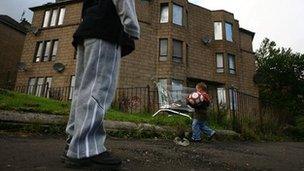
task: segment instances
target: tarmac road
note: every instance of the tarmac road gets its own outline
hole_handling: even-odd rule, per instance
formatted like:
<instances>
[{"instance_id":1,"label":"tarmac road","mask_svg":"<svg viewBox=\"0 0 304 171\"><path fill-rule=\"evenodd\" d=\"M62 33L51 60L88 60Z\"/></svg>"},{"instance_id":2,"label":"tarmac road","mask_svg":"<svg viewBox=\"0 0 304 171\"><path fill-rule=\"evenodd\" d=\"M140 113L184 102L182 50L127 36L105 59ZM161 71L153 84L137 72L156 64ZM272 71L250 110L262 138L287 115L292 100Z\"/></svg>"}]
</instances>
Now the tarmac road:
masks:
<instances>
[{"instance_id":1,"label":"tarmac road","mask_svg":"<svg viewBox=\"0 0 304 171\"><path fill-rule=\"evenodd\" d=\"M191 171L200 170L289 170L304 171L304 143L298 142L255 143L247 142L215 142L207 144L192 144L187 147L176 146L172 141L164 140L136 140L112 138L108 138L107 143L107 147L115 154L123 159L123 163L122 170L187 170ZM64 137L41 136L18 134L13 135L0 133L0 171L13 170L52 170L50 171L68 170L60 161L59 157L62 153L64 146Z\"/></svg>"}]
</instances>

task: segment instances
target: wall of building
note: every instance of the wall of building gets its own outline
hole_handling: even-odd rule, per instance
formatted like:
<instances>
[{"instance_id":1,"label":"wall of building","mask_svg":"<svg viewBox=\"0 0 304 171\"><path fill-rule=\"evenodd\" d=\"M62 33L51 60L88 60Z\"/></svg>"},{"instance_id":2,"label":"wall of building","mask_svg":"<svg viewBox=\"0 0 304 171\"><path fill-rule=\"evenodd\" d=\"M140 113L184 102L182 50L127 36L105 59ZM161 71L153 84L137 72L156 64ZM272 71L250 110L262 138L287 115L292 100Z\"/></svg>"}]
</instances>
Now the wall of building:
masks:
<instances>
[{"instance_id":1,"label":"wall of building","mask_svg":"<svg viewBox=\"0 0 304 171\"><path fill-rule=\"evenodd\" d=\"M257 89L252 80L255 71L254 64L254 56L252 52L252 37L239 33L239 22L235 20L233 14L225 11L212 11L187 2L186 0L170 0L146 1L136 0L136 7L141 29L141 39L136 42L136 51L127 57L123 58L120 72L119 87L143 87L147 85L153 86L152 78L156 79L167 78L169 82L173 79L181 80L185 86L189 78L222 84L224 86L233 86L244 92L257 95ZM20 72L18 75L18 85L27 85L29 77L53 76L53 81L52 86L56 87L69 86L71 75L74 75L76 61L74 58L74 50L71 44L72 40L72 36L80 21L80 17L82 4L79 2L66 5L66 14L63 26L52 28L42 29L40 35L36 36L32 34L28 34L21 61L26 62L29 68L27 72ZM37 40L59 39L59 46L57 60L52 62L33 63ZM233 24L233 42L229 42L225 40L225 30L223 26L223 40L219 41L213 41L207 45L201 42L203 37L207 36L213 39L214 35L214 21L228 22ZM183 26L178 26L172 23L172 7L173 3L183 6L184 10L189 14L187 18L185 14L186 24ZM183 41L183 59L182 63L177 63L172 61L172 39ZM168 60L164 62L159 61L159 38L168 38ZM160 24L160 9L161 3L169 3L170 9L170 19L168 23ZM221 74L216 73L216 53L221 53L225 54L225 72ZM236 67L237 71L235 75L228 74L227 54L230 53L236 55ZM44 15L44 9L35 10L33 21L33 26L40 28L42 24ZM62 63L66 66L66 70L62 73L55 72L52 68L53 64L58 62ZM187 44L189 48L187 53L186 49Z\"/></svg>"},{"instance_id":2,"label":"wall of building","mask_svg":"<svg viewBox=\"0 0 304 171\"><path fill-rule=\"evenodd\" d=\"M19 61L21 56L25 38L25 33L22 33L0 22L0 85L5 84L9 81L13 84L15 83L16 76L17 72L17 64Z\"/></svg>"}]
</instances>

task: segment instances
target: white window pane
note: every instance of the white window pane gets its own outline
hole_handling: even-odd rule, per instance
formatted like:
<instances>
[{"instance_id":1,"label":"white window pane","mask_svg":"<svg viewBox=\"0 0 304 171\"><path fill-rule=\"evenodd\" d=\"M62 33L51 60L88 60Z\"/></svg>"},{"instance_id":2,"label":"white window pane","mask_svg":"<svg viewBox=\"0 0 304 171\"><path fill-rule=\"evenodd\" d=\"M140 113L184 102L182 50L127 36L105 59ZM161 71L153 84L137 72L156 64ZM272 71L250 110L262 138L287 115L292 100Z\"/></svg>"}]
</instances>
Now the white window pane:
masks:
<instances>
[{"instance_id":1,"label":"white window pane","mask_svg":"<svg viewBox=\"0 0 304 171\"><path fill-rule=\"evenodd\" d=\"M29 82L28 83L28 94L34 94L34 91L36 82L36 78L30 78Z\"/></svg>"},{"instance_id":2,"label":"white window pane","mask_svg":"<svg viewBox=\"0 0 304 171\"><path fill-rule=\"evenodd\" d=\"M162 5L161 8L161 12L160 23L167 23L169 20L169 9L168 5Z\"/></svg>"},{"instance_id":3,"label":"white window pane","mask_svg":"<svg viewBox=\"0 0 304 171\"><path fill-rule=\"evenodd\" d=\"M217 54L216 57L217 69L217 73L223 73L224 71L224 63L223 54Z\"/></svg>"},{"instance_id":4,"label":"white window pane","mask_svg":"<svg viewBox=\"0 0 304 171\"><path fill-rule=\"evenodd\" d=\"M44 89L42 89L44 85L44 78L38 78L36 92L36 96L41 96L42 94L42 90Z\"/></svg>"},{"instance_id":5,"label":"white window pane","mask_svg":"<svg viewBox=\"0 0 304 171\"><path fill-rule=\"evenodd\" d=\"M44 18L43 27L48 27L48 26L50 19L50 15L51 11L46 11L45 14Z\"/></svg>"},{"instance_id":6,"label":"white window pane","mask_svg":"<svg viewBox=\"0 0 304 171\"><path fill-rule=\"evenodd\" d=\"M231 41L232 43L233 39L233 31L232 24L228 23L225 23L226 33L226 39L227 41Z\"/></svg>"},{"instance_id":7,"label":"white window pane","mask_svg":"<svg viewBox=\"0 0 304 171\"><path fill-rule=\"evenodd\" d=\"M46 43L45 48L45 49L44 53L45 51L44 56L44 61L48 61L49 59L50 52L51 48L51 43L49 40L48 42L44 42Z\"/></svg>"},{"instance_id":8,"label":"white window pane","mask_svg":"<svg viewBox=\"0 0 304 171\"><path fill-rule=\"evenodd\" d=\"M57 40L53 42L52 56L52 60L53 62L56 58L58 49L58 40Z\"/></svg>"},{"instance_id":9,"label":"white window pane","mask_svg":"<svg viewBox=\"0 0 304 171\"><path fill-rule=\"evenodd\" d=\"M160 42L160 56L167 56L168 54L168 40L166 39L161 39Z\"/></svg>"},{"instance_id":10,"label":"white window pane","mask_svg":"<svg viewBox=\"0 0 304 171\"><path fill-rule=\"evenodd\" d=\"M223 88L218 88L217 90L218 102L221 107L227 104L225 103L227 102L226 99L226 90Z\"/></svg>"},{"instance_id":11,"label":"white window pane","mask_svg":"<svg viewBox=\"0 0 304 171\"><path fill-rule=\"evenodd\" d=\"M65 8L61 8L60 10L60 14L59 18L58 25L62 25L64 21L65 14L66 10Z\"/></svg>"},{"instance_id":12,"label":"white window pane","mask_svg":"<svg viewBox=\"0 0 304 171\"><path fill-rule=\"evenodd\" d=\"M183 23L183 7L174 4L173 7L173 23L179 25L181 25L182 27Z\"/></svg>"},{"instance_id":13,"label":"white window pane","mask_svg":"<svg viewBox=\"0 0 304 171\"><path fill-rule=\"evenodd\" d=\"M72 99L73 97L74 90L75 86L75 82L76 80L75 76L73 76L71 77L70 86L70 90L69 99Z\"/></svg>"},{"instance_id":14,"label":"white window pane","mask_svg":"<svg viewBox=\"0 0 304 171\"><path fill-rule=\"evenodd\" d=\"M220 68L224 67L223 58L223 54L217 54L217 67Z\"/></svg>"},{"instance_id":15,"label":"white window pane","mask_svg":"<svg viewBox=\"0 0 304 171\"><path fill-rule=\"evenodd\" d=\"M39 62L41 58L43 51L43 42L39 42L38 44L37 55L36 53L36 58L35 62Z\"/></svg>"},{"instance_id":16,"label":"white window pane","mask_svg":"<svg viewBox=\"0 0 304 171\"><path fill-rule=\"evenodd\" d=\"M223 37L221 36L223 35L222 28L222 23L220 22L215 22L214 25L214 39L217 40L222 40Z\"/></svg>"},{"instance_id":17,"label":"white window pane","mask_svg":"<svg viewBox=\"0 0 304 171\"><path fill-rule=\"evenodd\" d=\"M56 9L54 10L53 11L51 21L50 27L51 26L56 26L58 15L58 11L60 10Z\"/></svg>"}]
</instances>

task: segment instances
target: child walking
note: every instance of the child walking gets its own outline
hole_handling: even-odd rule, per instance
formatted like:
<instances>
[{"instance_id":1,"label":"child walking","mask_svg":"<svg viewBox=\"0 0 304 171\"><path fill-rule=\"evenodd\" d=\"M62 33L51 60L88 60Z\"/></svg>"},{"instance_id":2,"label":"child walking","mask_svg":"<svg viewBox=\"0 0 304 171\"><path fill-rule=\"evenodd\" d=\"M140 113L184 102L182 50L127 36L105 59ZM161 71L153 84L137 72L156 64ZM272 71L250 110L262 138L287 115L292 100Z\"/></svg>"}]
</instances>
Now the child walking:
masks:
<instances>
[{"instance_id":1,"label":"child walking","mask_svg":"<svg viewBox=\"0 0 304 171\"><path fill-rule=\"evenodd\" d=\"M215 131L208 126L207 123L207 110L210 104L210 98L208 94L207 93L207 87L205 83L200 83L196 85L196 91L201 94L204 98L204 101L199 103L195 105L192 105L192 104L188 102L189 105L195 109L195 112L193 116L192 127L192 136L191 141L196 142L201 142L201 134L202 132L208 136L210 140L215 135Z\"/></svg>"}]
</instances>

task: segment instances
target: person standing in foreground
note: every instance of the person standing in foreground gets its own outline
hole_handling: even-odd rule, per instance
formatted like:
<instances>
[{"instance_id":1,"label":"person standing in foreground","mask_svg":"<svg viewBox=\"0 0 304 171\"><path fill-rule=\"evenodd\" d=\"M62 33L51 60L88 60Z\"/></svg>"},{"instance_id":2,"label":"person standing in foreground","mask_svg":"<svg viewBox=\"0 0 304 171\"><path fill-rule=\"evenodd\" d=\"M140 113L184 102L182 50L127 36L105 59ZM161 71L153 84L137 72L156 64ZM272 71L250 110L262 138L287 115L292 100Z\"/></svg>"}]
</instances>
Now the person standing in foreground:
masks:
<instances>
[{"instance_id":1,"label":"person standing in foreground","mask_svg":"<svg viewBox=\"0 0 304 171\"><path fill-rule=\"evenodd\" d=\"M128 55L135 49L134 39L139 39L140 35L140 30L135 8L135 4L134 0L83 0L82 22L73 37L73 45L77 50L76 80L69 120L66 131L69 136L67 148L67 153L64 161L67 167L90 167L99 168L116 169L120 167L121 163L120 159L112 156L106 149L104 145L106 137L106 133L104 129L104 121L105 114L112 102L114 94L116 89L121 57Z\"/></svg>"}]
</instances>

